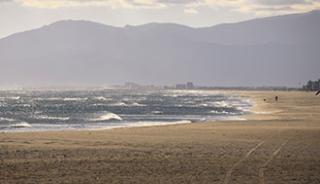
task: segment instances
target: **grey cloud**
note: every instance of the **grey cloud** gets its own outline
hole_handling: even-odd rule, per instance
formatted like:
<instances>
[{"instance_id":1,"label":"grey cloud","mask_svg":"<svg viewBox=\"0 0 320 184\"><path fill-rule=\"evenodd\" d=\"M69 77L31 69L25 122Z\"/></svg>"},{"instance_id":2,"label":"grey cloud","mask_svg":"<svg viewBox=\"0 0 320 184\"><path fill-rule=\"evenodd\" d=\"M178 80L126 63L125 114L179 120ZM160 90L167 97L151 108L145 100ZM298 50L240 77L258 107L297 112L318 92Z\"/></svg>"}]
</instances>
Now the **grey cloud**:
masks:
<instances>
[{"instance_id":1,"label":"grey cloud","mask_svg":"<svg viewBox=\"0 0 320 184\"><path fill-rule=\"evenodd\" d=\"M281 6L286 5L303 4L308 4L316 1L318 0L313 0L309 1L305 0L251 0L249 1L256 4L272 6L278 5Z\"/></svg>"},{"instance_id":2,"label":"grey cloud","mask_svg":"<svg viewBox=\"0 0 320 184\"><path fill-rule=\"evenodd\" d=\"M271 14L278 14L310 11L316 9L320 5L315 3L320 3L320 0L151 0L147 1L127 0L64 0L55 0L61 3L57 4L53 3L52 4L53 0L48 1L42 0L33 0L38 3L31 3L26 0L0 0L0 2L11 2L9 1L20 3L26 6L41 8L57 8L62 7L87 5L104 6L110 6L118 8L133 8L131 7L140 8L162 8L176 6L181 6L187 8L191 4L197 4L200 6L206 6L213 9L218 6L222 6L229 9L236 10L240 12L251 13L261 13L261 11L264 15ZM293 5L299 5L299 8L294 8ZM247 7L244 10L243 7Z\"/></svg>"},{"instance_id":3,"label":"grey cloud","mask_svg":"<svg viewBox=\"0 0 320 184\"><path fill-rule=\"evenodd\" d=\"M275 13L281 14L284 13L293 13L303 11L302 9L296 9L294 6L306 7L306 10L309 11L316 9L316 5L313 9L312 6L313 4L318 3L320 2L320 0L247 0L251 3L256 6L252 6L252 10L255 12L267 12L272 14Z\"/></svg>"},{"instance_id":4,"label":"grey cloud","mask_svg":"<svg viewBox=\"0 0 320 184\"><path fill-rule=\"evenodd\" d=\"M314 2L320 2L320 0L247 0L244 2L249 3L254 5L271 6L282 6L289 5L287 6L298 4L311 4ZM156 4L163 4L170 5L174 4L179 5L186 5L192 3L201 3L206 4L207 1L203 0L156 0L154 1L150 1ZM65 1L81 3L100 2L112 2L115 0L63 0ZM146 3L138 2L140 1L130 0L125 0L123 1L133 5L146 5ZM20 1L14 0L0 0L0 4L2 2L15 2L13 1L20 2L25 0L18 0ZM222 0L224 1L219 1L219 3L224 2L227 4L231 1L229 0ZM210 1L214 4L215 0ZM230 0L233 1L237 2L237 0Z\"/></svg>"},{"instance_id":5,"label":"grey cloud","mask_svg":"<svg viewBox=\"0 0 320 184\"><path fill-rule=\"evenodd\" d=\"M13 2L15 0L0 0L0 4L1 3Z\"/></svg>"},{"instance_id":6,"label":"grey cloud","mask_svg":"<svg viewBox=\"0 0 320 184\"><path fill-rule=\"evenodd\" d=\"M256 11L272 12L287 11L294 11L294 9L292 7L288 6L282 7L284 6L271 6L269 7L267 6L259 8L255 8Z\"/></svg>"},{"instance_id":7,"label":"grey cloud","mask_svg":"<svg viewBox=\"0 0 320 184\"><path fill-rule=\"evenodd\" d=\"M158 0L158 2L168 4L186 4L200 2L202 1L196 0Z\"/></svg>"}]
</instances>

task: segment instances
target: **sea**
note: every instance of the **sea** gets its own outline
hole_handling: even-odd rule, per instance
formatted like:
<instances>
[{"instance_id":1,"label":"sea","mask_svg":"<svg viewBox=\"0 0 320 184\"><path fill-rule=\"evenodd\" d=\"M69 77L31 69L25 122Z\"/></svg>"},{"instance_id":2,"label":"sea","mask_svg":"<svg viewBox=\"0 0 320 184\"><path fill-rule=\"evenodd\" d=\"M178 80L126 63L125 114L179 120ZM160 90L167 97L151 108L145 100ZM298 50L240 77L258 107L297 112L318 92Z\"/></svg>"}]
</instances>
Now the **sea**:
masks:
<instances>
[{"instance_id":1,"label":"sea","mask_svg":"<svg viewBox=\"0 0 320 184\"><path fill-rule=\"evenodd\" d=\"M170 90L158 89L154 90L110 89L84 90L0 90L0 132L18 132L41 131L59 131L82 130L96 130L126 127L153 126L189 123L206 123L207 121L226 120L243 120L242 115L250 113L250 109L252 104L248 98L242 97L236 94L207 90Z\"/></svg>"}]
</instances>

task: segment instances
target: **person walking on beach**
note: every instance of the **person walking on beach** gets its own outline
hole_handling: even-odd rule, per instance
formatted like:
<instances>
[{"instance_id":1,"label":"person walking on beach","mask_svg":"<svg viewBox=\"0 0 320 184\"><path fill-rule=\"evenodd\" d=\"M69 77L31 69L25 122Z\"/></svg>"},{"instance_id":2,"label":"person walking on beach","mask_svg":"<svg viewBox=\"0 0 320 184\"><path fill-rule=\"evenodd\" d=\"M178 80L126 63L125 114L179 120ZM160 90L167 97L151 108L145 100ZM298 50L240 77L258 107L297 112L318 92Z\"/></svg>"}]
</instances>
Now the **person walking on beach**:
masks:
<instances>
[{"instance_id":1,"label":"person walking on beach","mask_svg":"<svg viewBox=\"0 0 320 184\"><path fill-rule=\"evenodd\" d=\"M275 96L275 101L278 101L278 96Z\"/></svg>"}]
</instances>

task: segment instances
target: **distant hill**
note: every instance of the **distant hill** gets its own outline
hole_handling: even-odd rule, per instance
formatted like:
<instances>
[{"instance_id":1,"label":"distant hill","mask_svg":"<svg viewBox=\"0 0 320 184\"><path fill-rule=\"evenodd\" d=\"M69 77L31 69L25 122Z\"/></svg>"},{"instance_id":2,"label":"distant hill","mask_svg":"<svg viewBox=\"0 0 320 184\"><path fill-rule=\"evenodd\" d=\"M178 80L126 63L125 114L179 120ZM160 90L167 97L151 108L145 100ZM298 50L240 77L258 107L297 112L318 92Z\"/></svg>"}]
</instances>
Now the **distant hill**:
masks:
<instances>
[{"instance_id":1,"label":"distant hill","mask_svg":"<svg viewBox=\"0 0 320 184\"><path fill-rule=\"evenodd\" d=\"M97 85L117 84L129 81L146 84L173 84L188 81L203 85L232 86L297 86L301 82L311 79L319 78L320 58L320 10L307 13L256 19L239 23L225 24L203 28L193 28L176 24L153 23L137 26L114 27L87 21L61 21L33 30L14 34L0 40L0 85L84 85L88 84Z\"/></svg>"}]
</instances>

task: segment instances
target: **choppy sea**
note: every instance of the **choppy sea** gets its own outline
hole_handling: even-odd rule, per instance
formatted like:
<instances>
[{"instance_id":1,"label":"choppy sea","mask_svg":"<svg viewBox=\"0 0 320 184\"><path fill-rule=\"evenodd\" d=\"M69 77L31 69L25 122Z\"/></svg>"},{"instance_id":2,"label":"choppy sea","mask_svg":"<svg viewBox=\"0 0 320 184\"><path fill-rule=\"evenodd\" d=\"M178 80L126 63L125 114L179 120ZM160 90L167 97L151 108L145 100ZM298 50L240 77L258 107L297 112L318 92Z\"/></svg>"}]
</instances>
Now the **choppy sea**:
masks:
<instances>
[{"instance_id":1,"label":"choppy sea","mask_svg":"<svg viewBox=\"0 0 320 184\"><path fill-rule=\"evenodd\" d=\"M249 99L233 94L214 91L200 90L135 90L113 89L105 89L103 90L15 90L0 91L0 132L50 131L65 130L91 130L106 129L122 127L147 126L200 122L205 122L209 120L226 120L230 119L241 120L241 115L250 113L251 103Z\"/></svg>"}]
</instances>

